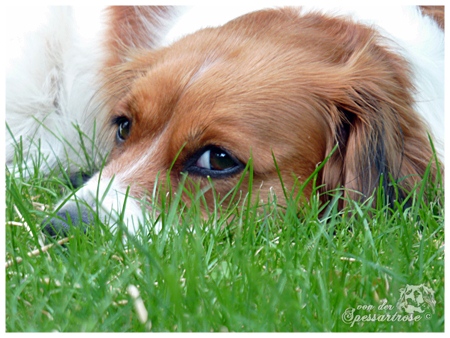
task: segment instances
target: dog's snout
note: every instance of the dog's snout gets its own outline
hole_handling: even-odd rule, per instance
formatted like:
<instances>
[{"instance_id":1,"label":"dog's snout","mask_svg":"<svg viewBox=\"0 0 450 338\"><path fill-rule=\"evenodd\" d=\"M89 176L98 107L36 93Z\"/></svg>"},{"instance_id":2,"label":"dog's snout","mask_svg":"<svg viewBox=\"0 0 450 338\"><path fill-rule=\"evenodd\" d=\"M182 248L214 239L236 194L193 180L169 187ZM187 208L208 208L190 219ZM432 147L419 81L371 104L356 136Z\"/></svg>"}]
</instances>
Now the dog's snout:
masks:
<instances>
[{"instance_id":1,"label":"dog's snout","mask_svg":"<svg viewBox=\"0 0 450 338\"><path fill-rule=\"evenodd\" d=\"M69 232L72 227L76 227L80 228L85 232L89 225L93 224L94 218L94 214L92 210L86 206L74 202L70 202L65 205L58 211L54 217L48 217L42 222L43 228L43 232L49 236L54 237L66 236Z\"/></svg>"}]
</instances>

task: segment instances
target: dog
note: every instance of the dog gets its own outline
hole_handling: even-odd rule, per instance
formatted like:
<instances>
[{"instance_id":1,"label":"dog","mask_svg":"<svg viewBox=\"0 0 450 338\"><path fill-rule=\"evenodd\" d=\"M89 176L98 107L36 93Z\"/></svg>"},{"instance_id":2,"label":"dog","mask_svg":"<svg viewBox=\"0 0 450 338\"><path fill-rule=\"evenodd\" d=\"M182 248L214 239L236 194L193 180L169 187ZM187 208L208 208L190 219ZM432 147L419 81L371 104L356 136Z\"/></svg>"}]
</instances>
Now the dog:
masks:
<instances>
[{"instance_id":1,"label":"dog","mask_svg":"<svg viewBox=\"0 0 450 338\"><path fill-rule=\"evenodd\" d=\"M331 197L324 192L341 187L346 197L363 201L382 185L387 200L403 199L421 181L431 163L431 177L443 170L444 148L444 7L340 8L318 8L144 7L124 7L102 9L51 8L38 20L35 10L28 16L21 12L22 21L37 22L23 37L13 39L6 83L7 163L14 176L14 145L21 144L26 165L35 164L43 173L52 173L56 166L71 173L86 168L105 166L70 198L66 198L57 207L56 217L50 219L44 229L51 235L67 232L72 225L91 223L96 216L114 223L120 218L133 234L144 220L142 208L158 181L169 179L175 192L187 174L189 181L206 191L212 186L217 195L224 196L240 181L242 190L248 189L248 178L241 178L251 158L253 174L252 188L262 200L272 193L279 195L304 181L302 193L308 198L315 189L308 179L318 169L317 180L323 203ZM214 206L214 194L205 192L208 207ZM390 186L392 180L399 184L399 192Z\"/></svg>"}]
</instances>

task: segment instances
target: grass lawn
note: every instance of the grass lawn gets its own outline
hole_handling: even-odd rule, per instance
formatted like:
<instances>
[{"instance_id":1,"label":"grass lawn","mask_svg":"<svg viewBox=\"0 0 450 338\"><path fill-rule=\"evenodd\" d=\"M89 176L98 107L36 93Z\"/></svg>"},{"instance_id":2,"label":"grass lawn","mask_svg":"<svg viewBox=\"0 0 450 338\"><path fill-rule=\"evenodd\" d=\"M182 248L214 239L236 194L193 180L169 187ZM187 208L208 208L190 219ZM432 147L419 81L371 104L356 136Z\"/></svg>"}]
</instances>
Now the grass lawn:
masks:
<instances>
[{"instance_id":1,"label":"grass lawn","mask_svg":"<svg viewBox=\"0 0 450 338\"><path fill-rule=\"evenodd\" d=\"M148 221L137 236L123 240L124 229L112 232L103 224L95 224L86 236L75 228L65 243L42 247L40 225L59 199L71 190L58 176L44 177L34 170L28 178L10 176L7 169L6 180L6 328L8 332L27 331L330 331L444 331L444 193L441 183L429 189L419 189L408 198L409 208L397 203L390 207L350 201L344 210L337 210L338 197L327 205L321 205L315 195L306 206L300 207L295 198L285 207L278 206L276 200L260 205L251 204L244 193L232 209L222 210L220 204L204 219L200 216L201 195L193 197L192 207L188 208L175 197L159 206L161 214L158 218L148 215ZM415 286L423 285L432 290L435 303L428 306L422 302L423 313L413 312L415 320L410 321L404 308L400 309L396 306L406 285ZM152 230L158 220L163 227L158 234Z\"/></svg>"}]
</instances>

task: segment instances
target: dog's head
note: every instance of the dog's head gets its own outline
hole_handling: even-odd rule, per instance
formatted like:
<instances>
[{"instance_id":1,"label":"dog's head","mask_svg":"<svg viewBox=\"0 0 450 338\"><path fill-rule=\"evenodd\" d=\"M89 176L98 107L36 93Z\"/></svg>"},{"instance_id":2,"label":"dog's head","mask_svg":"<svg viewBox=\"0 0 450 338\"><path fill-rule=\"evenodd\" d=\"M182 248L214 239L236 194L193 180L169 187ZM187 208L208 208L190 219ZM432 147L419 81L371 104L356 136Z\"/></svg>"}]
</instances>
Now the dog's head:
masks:
<instances>
[{"instance_id":1,"label":"dog's head","mask_svg":"<svg viewBox=\"0 0 450 338\"><path fill-rule=\"evenodd\" d=\"M297 180L303 183L328 156L328 160L319 174L317 183L324 190L344 187L348 196L359 199L370 196L383 177L387 195L394 199L394 192L389 191L389 180L397 181L408 192L422 176L432 156L426 130L413 108L412 87L408 66L402 58L390 50L374 30L347 20L313 13L304 15L293 9L270 10L250 13L219 27L203 29L161 49L151 47L158 34L150 35L130 12L119 7L110 10L111 20L108 66L104 72L104 99L110 110L110 124L104 127L103 134L114 135L114 148L102 173L102 182L114 178L113 191L125 192L128 185L132 196L139 197L153 190L156 178L163 180L168 173L173 185L178 185L184 172L203 188L212 182L217 193L224 195L237 184L250 158L253 163L253 186L263 200L270 190L282 195L280 175L288 191ZM156 17L168 15L165 10L147 9L140 13L140 20L160 22ZM84 198L97 187L97 176L78 195ZM307 185L303 192L307 198L312 193L312 185ZM127 30L119 29L126 20ZM241 188L247 189L245 179Z\"/></svg>"}]
</instances>

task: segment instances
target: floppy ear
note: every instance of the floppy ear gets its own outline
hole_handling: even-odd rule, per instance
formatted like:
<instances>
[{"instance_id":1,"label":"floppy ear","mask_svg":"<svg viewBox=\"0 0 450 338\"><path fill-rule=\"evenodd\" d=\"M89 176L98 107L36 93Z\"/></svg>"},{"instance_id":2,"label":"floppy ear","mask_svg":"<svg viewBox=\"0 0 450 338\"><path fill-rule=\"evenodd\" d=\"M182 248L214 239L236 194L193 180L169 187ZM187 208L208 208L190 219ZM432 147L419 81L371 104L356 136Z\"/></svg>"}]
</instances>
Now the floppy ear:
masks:
<instances>
[{"instance_id":1,"label":"floppy ear","mask_svg":"<svg viewBox=\"0 0 450 338\"><path fill-rule=\"evenodd\" d=\"M386 49L378 46L369 41L362 49L355 49L354 53L342 66L340 70L330 75L327 87L329 121L332 134L328 142L328 154L337 143L337 148L324 167L322 174L322 182L327 190L337 187L344 187L348 196L358 200L368 198L380 184L381 179L387 201L404 198L406 193L422 178L433 155L426 129L419 115L413 108L413 100L411 95L413 88L406 62ZM392 186L392 180L401 186L398 192Z\"/></svg>"},{"instance_id":2,"label":"floppy ear","mask_svg":"<svg viewBox=\"0 0 450 338\"><path fill-rule=\"evenodd\" d=\"M131 83L149 68L154 59L153 51L157 49L165 35L175 21L174 19L180 14L180 10L172 6L113 6L106 9L106 20L107 26L104 46L106 58L104 62L104 67L101 72L103 89L104 101L111 106L115 106L124 96L128 91Z\"/></svg>"},{"instance_id":3,"label":"floppy ear","mask_svg":"<svg viewBox=\"0 0 450 338\"><path fill-rule=\"evenodd\" d=\"M127 57L130 51L142 49L152 50L156 48L173 21L172 19L178 14L176 7L150 6L114 6L107 9L107 17L108 27L105 47L109 56L106 62L106 66L113 66L128 60Z\"/></svg>"}]
</instances>

